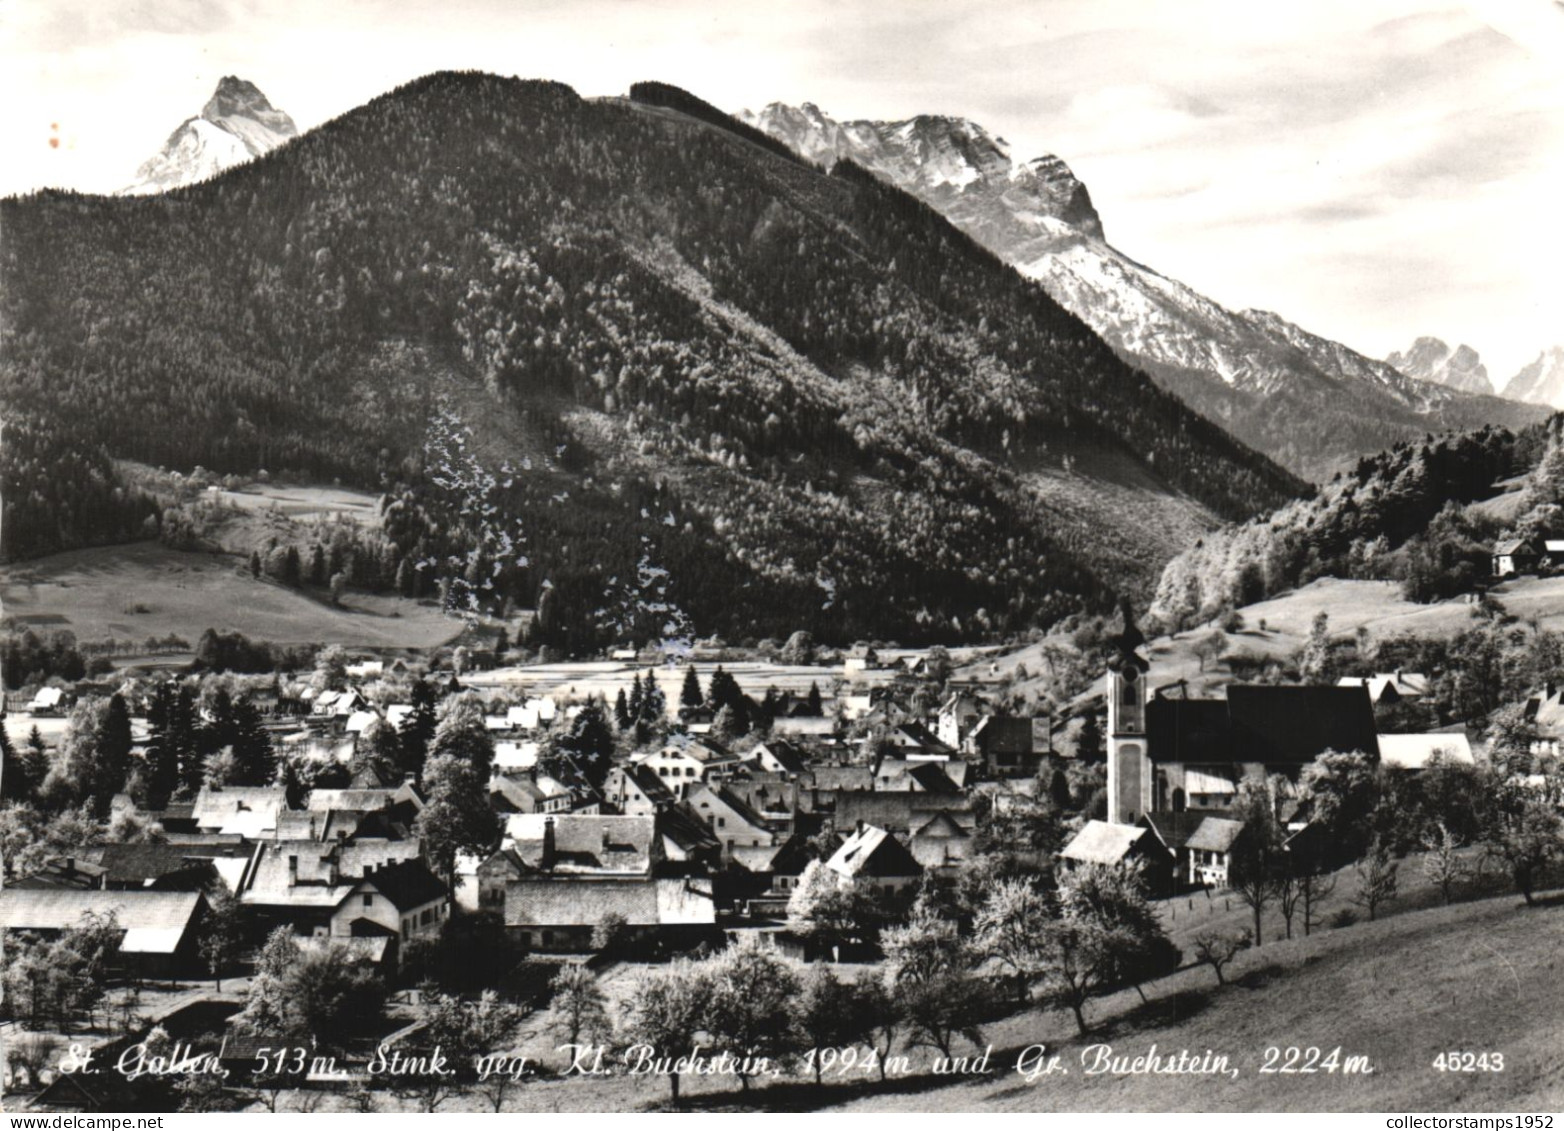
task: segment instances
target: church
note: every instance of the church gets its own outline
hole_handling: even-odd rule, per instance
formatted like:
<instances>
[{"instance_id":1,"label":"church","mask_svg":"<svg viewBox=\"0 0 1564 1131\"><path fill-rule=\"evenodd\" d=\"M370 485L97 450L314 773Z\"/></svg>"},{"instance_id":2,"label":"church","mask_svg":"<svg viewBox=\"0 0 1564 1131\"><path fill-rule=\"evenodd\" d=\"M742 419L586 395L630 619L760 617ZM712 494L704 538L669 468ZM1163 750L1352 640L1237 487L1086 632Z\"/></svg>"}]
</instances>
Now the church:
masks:
<instances>
[{"instance_id":1,"label":"church","mask_svg":"<svg viewBox=\"0 0 1564 1131\"><path fill-rule=\"evenodd\" d=\"M1327 750L1365 753L1377 760L1379 753L1373 704L1365 686L1286 686L1235 684L1228 687L1224 698L1190 698L1179 688L1149 691L1151 666L1143 651L1146 641L1126 609L1124 630L1115 640L1107 675L1108 823L1130 826L1161 814L1224 810L1231 806L1241 781L1279 774L1295 781L1305 765Z\"/></svg>"}]
</instances>

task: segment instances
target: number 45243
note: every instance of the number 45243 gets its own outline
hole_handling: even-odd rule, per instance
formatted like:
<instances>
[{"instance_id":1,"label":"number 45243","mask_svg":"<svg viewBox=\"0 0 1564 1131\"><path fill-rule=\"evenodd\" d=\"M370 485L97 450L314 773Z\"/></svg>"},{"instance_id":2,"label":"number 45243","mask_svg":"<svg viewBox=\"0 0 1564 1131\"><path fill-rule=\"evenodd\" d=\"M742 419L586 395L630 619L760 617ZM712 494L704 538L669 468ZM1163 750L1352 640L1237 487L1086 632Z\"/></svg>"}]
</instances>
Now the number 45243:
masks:
<instances>
[{"instance_id":1,"label":"number 45243","mask_svg":"<svg viewBox=\"0 0 1564 1131\"><path fill-rule=\"evenodd\" d=\"M1445 1051L1438 1054L1431 1065L1437 1070L1443 1072L1502 1072L1504 1068L1504 1055L1498 1052Z\"/></svg>"}]
</instances>

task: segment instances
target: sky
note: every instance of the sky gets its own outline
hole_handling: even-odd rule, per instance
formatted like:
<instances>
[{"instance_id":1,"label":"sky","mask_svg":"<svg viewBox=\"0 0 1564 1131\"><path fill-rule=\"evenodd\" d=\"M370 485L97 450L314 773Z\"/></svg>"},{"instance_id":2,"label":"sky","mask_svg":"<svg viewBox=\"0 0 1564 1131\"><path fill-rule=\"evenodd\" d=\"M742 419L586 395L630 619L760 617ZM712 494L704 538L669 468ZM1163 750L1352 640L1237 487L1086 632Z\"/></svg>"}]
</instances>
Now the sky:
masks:
<instances>
[{"instance_id":1,"label":"sky","mask_svg":"<svg viewBox=\"0 0 1564 1131\"><path fill-rule=\"evenodd\" d=\"M584 95L622 94L637 79L672 81L728 111L811 100L839 119L966 115L1009 141L1017 160L1054 152L1087 184L1113 245L1232 308L1265 308L1377 358L1425 333L1477 348L1498 387L1545 347L1564 344L1564 229L1556 205L1564 180L1564 0L1477 0L1430 5L1403 0L1177 0L439 0L0 0L0 195L49 186L113 192L230 73L253 81L305 130L434 69L467 68L564 81Z\"/></svg>"}]
</instances>

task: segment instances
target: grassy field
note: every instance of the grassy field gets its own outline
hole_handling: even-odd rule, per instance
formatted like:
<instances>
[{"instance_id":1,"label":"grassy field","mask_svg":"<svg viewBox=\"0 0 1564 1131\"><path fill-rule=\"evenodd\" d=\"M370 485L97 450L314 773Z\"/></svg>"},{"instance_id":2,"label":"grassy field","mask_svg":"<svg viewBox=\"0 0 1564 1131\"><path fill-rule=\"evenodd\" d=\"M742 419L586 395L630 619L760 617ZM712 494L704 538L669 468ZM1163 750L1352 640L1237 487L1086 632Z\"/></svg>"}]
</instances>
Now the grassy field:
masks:
<instances>
[{"instance_id":1,"label":"grassy field","mask_svg":"<svg viewBox=\"0 0 1564 1131\"><path fill-rule=\"evenodd\" d=\"M113 639L138 641L175 634L194 643L206 628L240 632L253 639L281 643L332 642L354 647L431 648L459 634L462 626L432 607L398 597L349 593L340 609L269 581L252 579L241 557L179 552L148 542L73 551L15 565L0 571L0 598L6 618L19 626L40 630L69 629L83 642Z\"/></svg>"},{"instance_id":2,"label":"grassy field","mask_svg":"<svg viewBox=\"0 0 1564 1131\"><path fill-rule=\"evenodd\" d=\"M1456 634L1471 622L1475 605L1460 599L1424 606L1404 599L1396 582L1322 579L1301 588L1239 610L1245 623L1241 630L1229 634L1224 659L1202 666L1194 646L1213 631L1212 623L1149 642L1152 686L1161 687L1184 681L1194 695L1209 694L1234 680L1226 657L1286 660L1306 642L1318 613L1327 613L1332 637L1350 640L1361 626L1374 642L1401 634L1439 638ZM1564 577L1527 577L1504 582L1490 591L1509 613L1555 631L1564 630ZM1021 690L1036 692L1046 689L1047 648L1070 648L1068 636L1057 635L999 656L985 657L956 671L957 678L1001 683L1010 679L1020 665L1028 674L1018 685ZM1080 700L1102 693L1100 679Z\"/></svg>"}]
</instances>

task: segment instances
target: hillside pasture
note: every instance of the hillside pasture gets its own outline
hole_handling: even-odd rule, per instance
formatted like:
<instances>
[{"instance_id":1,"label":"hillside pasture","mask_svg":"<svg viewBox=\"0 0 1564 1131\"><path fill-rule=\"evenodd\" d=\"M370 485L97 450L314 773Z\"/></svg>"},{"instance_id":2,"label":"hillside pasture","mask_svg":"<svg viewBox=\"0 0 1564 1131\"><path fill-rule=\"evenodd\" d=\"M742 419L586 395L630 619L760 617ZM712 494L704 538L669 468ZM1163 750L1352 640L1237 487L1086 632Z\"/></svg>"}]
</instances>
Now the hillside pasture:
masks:
<instances>
[{"instance_id":1,"label":"hillside pasture","mask_svg":"<svg viewBox=\"0 0 1564 1131\"><path fill-rule=\"evenodd\" d=\"M350 647L430 649L458 636L463 626L432 606L399 597L348 593L341 608L267 580L252 579L243 557L175 551L151 542L73 551L0 569L0 598L8 623L41 631L68 629L83 643L112 639L135 642L176 634L194 644L207 627L279 644L337 643Z\"/></svg>"}]
</instances>

